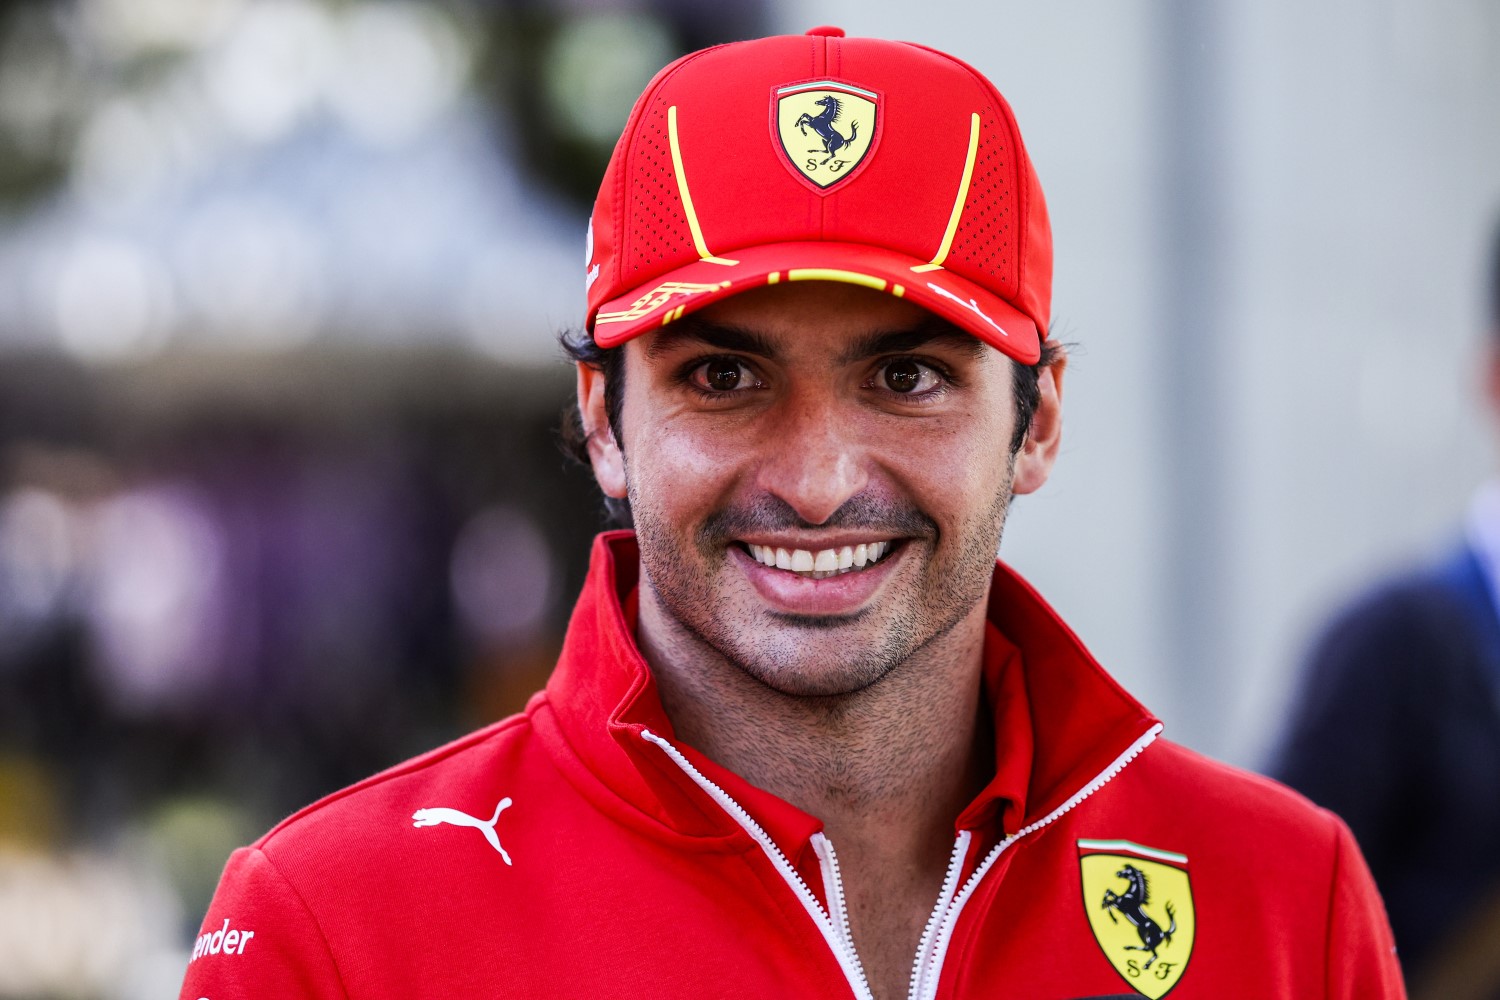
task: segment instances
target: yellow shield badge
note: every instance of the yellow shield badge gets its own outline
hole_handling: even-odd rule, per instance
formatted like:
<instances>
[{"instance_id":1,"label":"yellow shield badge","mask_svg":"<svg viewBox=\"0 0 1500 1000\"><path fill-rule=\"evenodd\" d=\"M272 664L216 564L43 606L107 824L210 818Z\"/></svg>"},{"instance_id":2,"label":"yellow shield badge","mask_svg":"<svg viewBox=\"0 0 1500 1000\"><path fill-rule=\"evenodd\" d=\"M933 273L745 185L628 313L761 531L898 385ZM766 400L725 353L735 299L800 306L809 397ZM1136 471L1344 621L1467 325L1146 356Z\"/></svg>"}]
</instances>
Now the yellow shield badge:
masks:
<instances>
[{"instance_id":1,"label":"yellow shield badge","mask_svg":"<svg viewBox=\"0 0 1500 1000\"><path fill-rule=\"evenodd\" d=\"M776 131L782 148L794 170L819 189L825 189L853 174L871 150L875 136L880 99L878 93L836 81L823 80L785 86L776 90L774 108Z\"/></svg>"},{"instance_id":2,"label":"yellow shield badge","mask_svg":"<svg viewBox=\"0 0 1500 1000\"><path fill-rule=\"evenodd\" d=\"M1108 960L1135 991L1155 1000L1167 994L1181 979L1194 946L1196 922L1186 856L1121 840L1078 840L1084 906L1093 934Z\"/></svg>"}]
</instances>

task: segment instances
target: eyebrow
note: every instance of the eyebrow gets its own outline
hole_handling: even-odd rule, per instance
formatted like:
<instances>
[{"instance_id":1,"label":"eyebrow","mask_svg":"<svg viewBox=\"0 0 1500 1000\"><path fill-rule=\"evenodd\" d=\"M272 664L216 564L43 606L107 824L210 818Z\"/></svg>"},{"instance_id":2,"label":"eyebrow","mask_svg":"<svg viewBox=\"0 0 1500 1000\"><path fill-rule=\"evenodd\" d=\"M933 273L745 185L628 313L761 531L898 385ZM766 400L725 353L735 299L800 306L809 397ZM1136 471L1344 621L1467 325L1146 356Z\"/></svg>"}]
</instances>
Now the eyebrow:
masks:
<instances>
[{"instance_id":1,"label":"eyebrow","mask_svg":"<svg viewBox=\"0 0 1500 1000\"><path fill-rule=\"evenodd\" d=\"M977 357L989 348L983 342L946 320L933 316L907 329L871 332L856 339L839 357L839 363L847 364L882 355L907 353L933 343L960 350L971 357ZM692 316L687 316L657 333L647 346L646 357L653 360L687 342L695 342L718 350L775 358L778 353L775 341L759 332L742 327L705 322Z\"/></svg>"},{"instance_id":2,"label":"eyebrow","mask_svg":"<svg viewBox=\"0 0 1500 1000\"><path fill-rule=\"evenodd\" d=\"M711 323L688 316L659 331L647 344L646 357L653 360L687 342L696 342L725 352L752 354L773 358L777 352L773 341L760 333L741 327Z\"/></svg>"},{"instance_id":3,"label":"eyebrow","mask_svg":"<svg viewBox=\"0 0 1500 1000\"><path fill-rule=\"evenodd\" d=\"M840 357L840 362L846 364L881 355L907 353L932 344L959 349L971 358L979 357L988 348L986 344L951 323L934 316L924 320L914 327L904 330L871 333L856 340Z\"/></svg>"}]
</instances>

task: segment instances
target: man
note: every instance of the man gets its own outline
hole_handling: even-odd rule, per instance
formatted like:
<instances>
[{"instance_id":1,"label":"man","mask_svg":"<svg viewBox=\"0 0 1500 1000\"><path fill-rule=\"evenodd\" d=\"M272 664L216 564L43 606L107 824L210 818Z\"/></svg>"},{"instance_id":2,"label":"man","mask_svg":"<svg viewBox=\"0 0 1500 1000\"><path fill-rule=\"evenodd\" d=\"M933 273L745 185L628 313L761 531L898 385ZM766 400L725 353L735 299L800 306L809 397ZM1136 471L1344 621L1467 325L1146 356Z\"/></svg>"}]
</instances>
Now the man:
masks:
<instances>
[{"instance_id":1,"label":"man","mask_svg":"<svg viewBox=\"0 0 1500 1000\"><path fill-rule=\"evenodd\" d=\"M1289 996L1388 997L1402 994L1384 915L1352 838L1337 820L1270 782L1234 772L1157 738L1161 725L1108 678L1037 594L994 559L1009 498L1041 487L1058 452L1063 356L1046 339L1052 248L1043 198L1006 102L974 69L933 50L820 30L695 52L661 71L635 106L602 186L589 229L589 341L573 342L584 447L602 490L637 530L602 535L554 677L522 714L312 806L231 859L182 996L923 997Z\"/></svg>"},{"instance_id":2,"label":"man","mask_svg":"<svg viewBox=\"0 0 1500 1000\"><path fill-rule=\"evenodd\" d=\"M1377 884L1391 905L1392 924L1413 982L1439 982L1456 965L1483 959L1489 988L1473 995L1500 996L1500 955L1495 954L1493 930L1465 945L1466 929L1500 922L1500 739L1500 482L1490 482L1474 496L1461 540L1431 565L1382 581L1336 616L1314 646L1304 670L1304 689L1272 773L1346 819L1367 855ZM1500 418L1500 228L1496 229L1489 267L1487 395L1491 412ZM1457 996L1453 988L1432 995Z\"/></svg>"}]
</instances>

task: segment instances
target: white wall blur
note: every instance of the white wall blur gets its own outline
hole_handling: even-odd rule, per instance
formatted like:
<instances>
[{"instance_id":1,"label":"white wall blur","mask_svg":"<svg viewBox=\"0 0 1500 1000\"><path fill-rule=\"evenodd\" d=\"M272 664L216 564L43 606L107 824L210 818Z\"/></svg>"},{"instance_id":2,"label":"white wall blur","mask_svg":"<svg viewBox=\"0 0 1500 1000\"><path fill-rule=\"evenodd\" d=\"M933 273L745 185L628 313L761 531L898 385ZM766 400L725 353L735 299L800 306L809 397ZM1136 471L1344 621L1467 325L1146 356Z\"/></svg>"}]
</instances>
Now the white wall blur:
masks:
<instances>
[{"instance_id":1,"label":"white wall blur","mask_svg":"<svg viewBox=\"0 0 1500 1000\"><path fill-rule=\"evenodd\" d=\"M1486 0L1224 0L1062 0L1050 3L913 4L888 0L781 0L778 21L786 32L832 22L852 33L911 39L951 51L990 75L1013 106L1047 194L1056 236L1055 336L1079 344L1066 378L1067 445L1051 484L1016 505L1002 553L1038 584L1115 674L1167 720L1168 734L1217 756L1257 765L1282 725L1299 655L1323 616L1374 574L1435 550L1453 536L1470 492L1491 468L1489 431L1477 394L1483 262L1500 200L1500 6Z\"/></svg>"}]
</instances>

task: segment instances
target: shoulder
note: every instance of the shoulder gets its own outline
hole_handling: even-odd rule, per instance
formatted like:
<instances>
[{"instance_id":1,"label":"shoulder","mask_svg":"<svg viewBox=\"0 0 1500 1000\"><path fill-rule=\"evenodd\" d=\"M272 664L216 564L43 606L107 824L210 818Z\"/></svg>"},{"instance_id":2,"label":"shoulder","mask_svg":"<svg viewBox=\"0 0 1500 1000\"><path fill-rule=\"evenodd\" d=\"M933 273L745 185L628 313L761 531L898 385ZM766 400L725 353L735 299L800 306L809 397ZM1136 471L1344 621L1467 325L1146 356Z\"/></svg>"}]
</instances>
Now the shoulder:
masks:
<instances>
[{"instance_id":1,"label":"shoulder","mask_svg":"<svg viewBox=\"0 0 1500 1000\"><path fill-rule=\"evenodd\" d=\"M1352 834L1340 818L1277 781L1213 760L1170 741L1158 740L1118 776L1124 780L1105 820L1116 837L1174 853L1189 876L1201 940L1192 961L1222 968L1227 976L1243 966L1246 955L1258 955L1264 974L1283 985L1265 995L1311 995L1309 987L1321 987L1319 994L1342 997L1400 996L1400 976L1383 904Z\"/></svg>"},{"instance_id":2,"label":"shoulder","mask_svg":"<svg viewBox=\"0 0 1500 1000\"><path fill-rule=\"evenodd\" d=\"M1202 925L1220 927L1216 951L1223 957L1245 954L1246 942L1261 941L1285 963L1321 962L1331 946L1333 922L1381 930L1385 924L1383 908L1356 843L1342 819L1274 780L1213 760L1169 741L1160 739L1148 747L1091 800L1081 806L1054 848L1123 845L1158 854L1188 872Z\"/></svg>"},{"instance_id":3,"label":"shoulder","mask_svg":"<svg viewBox=\"0 0 1500 1000\"><path fill-rule=\"evenodd\" d=\"M1184 841L1191 841L1216 853L1293 858L1321 867L1334 863L1346 830L1339 817L1277 781L1213 759L1168 740L1159 740L1120 776L1127 779L1122 787L1143 809L1161 812L1164 824L1178 831Z\"/></svg>"},{"instance_id":4,"label":"shoulder","mask_svg":"<svg viewBox=\"0 0 1500 1000\"><path fill-rule=\"evenodd\" d=\"M283 870L295 869L335 852L345 852L357 837L360 854L379 854L392 847L412 826L416 810L451 809L487 819L503 796L513 791L513 782L549 768L546 754L537 749L531 712L545 696L538 695L525 713L511 716L385 770L323 798L281 821L252 845Z\"/></svg>"},{"instance_id":5,"label":"shoulder","mask_svg":"<svg viewBox=\"0 0 1500 1000\"><path fill-rule=\"evenodd\" d=\"M1308 818L1325 812L1296 791L1269 777L1213 758L1164 737L1156 741L1140 758L1140 773L1171 784L1190 787L1193 804L1291 817Z\"/></svg>"}]
</instances>

